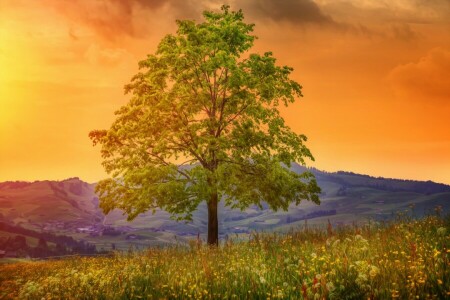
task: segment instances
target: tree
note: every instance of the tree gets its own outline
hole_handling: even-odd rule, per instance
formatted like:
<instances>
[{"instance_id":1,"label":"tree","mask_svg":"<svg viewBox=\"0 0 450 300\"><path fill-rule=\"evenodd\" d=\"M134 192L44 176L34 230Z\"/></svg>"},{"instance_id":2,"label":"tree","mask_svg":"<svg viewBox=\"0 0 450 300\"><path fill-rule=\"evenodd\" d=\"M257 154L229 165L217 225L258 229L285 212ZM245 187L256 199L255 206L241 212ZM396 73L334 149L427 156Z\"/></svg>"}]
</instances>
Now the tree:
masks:
<instances>
[{"instance_id":1,"label":"tree","mask_svg":"<svg viewBox=\"0 0 450 300\"><path fill-rule=\"evenodd\" d=\"M205 11L203 24L188 20L177 21L178 29L176 33L165 36L159 44L156 53L139 62L140 70L125 87L125 93L131 95L130 101L116 112L117 117L109 130L95 130L89 133L94 145L101 144L103 165L111 178L100 181L96 188L100 198L100 205L105 213L117 208L124 210L130 221L142 212L159 208L169 211L176 220L191 220L193 212L203 200L208 204L208 244L218 245L218 202L223 200L228 207L244 209L253 204L260 206L263 200L274 210L282 209L287 210L290 203L299 203L303 198L318 203L320 190L313 175L309 171L299 175L288 169L294 161L305 164L304 158L314 159L309 150L304 144L306 137L295 133L286 125L277 107L295 102L295 96L301 96L301 86L289 78L293 69L286 66L278 66L271 52L260 54L247 54L256 37L252 35L254 25L245 23L242 11L230 11L229 6L222 6L221 12Z\"/></svg>"}]
</instances>

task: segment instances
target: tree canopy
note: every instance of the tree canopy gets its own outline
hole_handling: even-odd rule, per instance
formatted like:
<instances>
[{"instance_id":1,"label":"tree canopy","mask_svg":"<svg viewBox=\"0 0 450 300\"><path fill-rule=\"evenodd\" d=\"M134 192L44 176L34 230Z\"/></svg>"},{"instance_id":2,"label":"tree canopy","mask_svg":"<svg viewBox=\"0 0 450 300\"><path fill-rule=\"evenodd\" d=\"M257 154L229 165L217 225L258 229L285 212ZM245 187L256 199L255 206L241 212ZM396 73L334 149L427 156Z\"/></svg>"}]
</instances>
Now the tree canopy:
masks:
<instances>
[{"instance_id":1,"label":"tree canopy","mask_svg":"<svg viewBox=\"0 0 450 300\"><path fill-rule=\"evenodd\" d=\"M199 203L205 201L208 205L208 243L217 245L217 201L224 201L227 206L244 209L254 204L261 206L261 202L267 202L272 210L287 209L290 203L299 204L301 200L310 200L318 204L320 190L312 173L296 174L289 169L293 161L304 165L306 158L313 160L310 150L305 146L306 137L291 130L280 115L278 106L291 104L301 95L301 85L290 78L293 68L286 66L278 66L271 51L263 54L249 53L256 37L252 34L254 25L245 23L242 11L231 11L229 6L223 6L220 12L208 11L203 12L204 22L200 23L190 20L177 21L178 29L176 33L167 35L160 42L156 52L138 63L140 70L125 87L125 92L131 96L129 102L116 112L116 119L108 130L94 130L89 134L94 144L100 144L104 168L111 177L99 182L96 189L100 197L100 205L106 214L116 208L124 210L130 220L145 211L160 208L170 213L178 220L190 220Z\"/></svg>"}]
</instances>

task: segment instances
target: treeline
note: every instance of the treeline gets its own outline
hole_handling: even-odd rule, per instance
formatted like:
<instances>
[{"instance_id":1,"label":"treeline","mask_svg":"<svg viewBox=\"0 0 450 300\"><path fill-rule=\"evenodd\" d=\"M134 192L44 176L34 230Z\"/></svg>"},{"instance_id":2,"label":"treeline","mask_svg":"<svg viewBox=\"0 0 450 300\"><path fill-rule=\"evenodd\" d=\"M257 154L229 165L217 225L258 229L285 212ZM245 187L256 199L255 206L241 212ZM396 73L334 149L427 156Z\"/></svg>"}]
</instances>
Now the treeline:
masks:
<instances>
[{"instance_id":1,"label":"treeline","mask_svg":"<svg viewBox=\"0 0 450 300\"><path fill-rule=\"evenodd\" d=\"M56 256L74 254L97 254L96 246L83 241L77 241L71 237L60 235L56 235L49 233L42 233L5 223L6 222L0 222L0 231L18 234L14 237L0 238L0 249L3 253L4 256L8 256L23 257L27 256L34 257L41 257ZM30 237L38 239L38 245L34 247L27 244L26 237ZM53 242L54 246L48 244Z\"/></svg>"},{"instance_id":2,"label":"treeline","mask_svg":"<svg viewBox=\"0 0 450 300\"><path fill-rule=\"evenodd\" d=\"M450 192L450 186L443 184L430 181L420 181L396 179L377 177L373 177L368 175L364 175L351 172L339 171L335 173L328 173L316 170L312 170L320 184L323 181L330 181L341 185L344 189L352 187L365 187L392 192L413 192L428 195L432 194Z\"/></svg>"}]
</instances>

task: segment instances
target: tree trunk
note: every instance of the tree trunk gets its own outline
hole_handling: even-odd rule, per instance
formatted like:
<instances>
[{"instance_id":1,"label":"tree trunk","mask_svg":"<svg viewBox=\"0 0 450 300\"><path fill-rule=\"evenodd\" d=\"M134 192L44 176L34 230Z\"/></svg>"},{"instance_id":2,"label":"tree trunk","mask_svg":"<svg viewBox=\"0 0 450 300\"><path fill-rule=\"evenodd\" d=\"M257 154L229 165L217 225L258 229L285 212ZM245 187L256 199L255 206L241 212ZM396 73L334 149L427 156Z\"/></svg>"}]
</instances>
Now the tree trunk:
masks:
<instances>
[{"instance_id":1,"label":"tree trunk","mask_svg":"<svg viewBox=\"0 0 450 300\"><path fill-rule=\"evenodd\" d=\"M215 193L211 194L211 197L209 202L208 203L208 237L207 241L208 245L213 246L218 246L218 195L216 191Z\"/></svg>"}]
</instances>

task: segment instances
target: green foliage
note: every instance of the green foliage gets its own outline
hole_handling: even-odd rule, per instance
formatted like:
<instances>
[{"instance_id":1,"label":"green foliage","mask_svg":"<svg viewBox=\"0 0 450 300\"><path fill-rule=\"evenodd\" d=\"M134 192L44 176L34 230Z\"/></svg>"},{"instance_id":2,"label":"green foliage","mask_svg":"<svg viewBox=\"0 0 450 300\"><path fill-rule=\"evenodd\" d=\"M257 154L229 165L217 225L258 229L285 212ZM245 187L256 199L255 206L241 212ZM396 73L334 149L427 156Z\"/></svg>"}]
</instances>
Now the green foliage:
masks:
<instances>
[{"instance_id":1,"label":"green foliage","mask_svg":"<svg viewBox=\"0 0 450 300\"><path fill-rule=\"evenodd\" d=\"M262 55L248 53L256 37L252 35L254 24L245 24L242 11L230 11L228 6L223 6L220 12L205 11L203 15L205 20L202 24L187 20L177 21L178 29L176 34L170 34L163 38L155 52L139 63L140 70L125 87L125 92L131 96L131 101L116 112L117 117L109 130L96 130L89 134L95 144L100 143L104 166L111 178L99 182L96 189L100 196L100 204L105 213L117 208L124 210L130 220L145 211L159 207L169 212L179 219L191 219L192 213L200 202L222 199L230 206L243 209L252 204L260 205L261 201L267 201L272 209L287 209L289 204L306 199L319 203L318 195L320 190L313 175L309 173L298 175L288 169L293 161L305 164L304 158L314 159L309 150L304 144L306 137L295 133L286 125L278 110L279 105L288 105L301 95L301 86L289 78L293 69L286 66L278 66L271 52L267 52Z\"/></svg>"}]
</instances>

